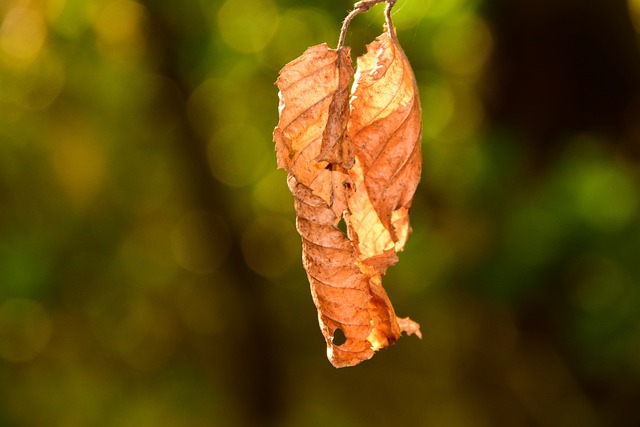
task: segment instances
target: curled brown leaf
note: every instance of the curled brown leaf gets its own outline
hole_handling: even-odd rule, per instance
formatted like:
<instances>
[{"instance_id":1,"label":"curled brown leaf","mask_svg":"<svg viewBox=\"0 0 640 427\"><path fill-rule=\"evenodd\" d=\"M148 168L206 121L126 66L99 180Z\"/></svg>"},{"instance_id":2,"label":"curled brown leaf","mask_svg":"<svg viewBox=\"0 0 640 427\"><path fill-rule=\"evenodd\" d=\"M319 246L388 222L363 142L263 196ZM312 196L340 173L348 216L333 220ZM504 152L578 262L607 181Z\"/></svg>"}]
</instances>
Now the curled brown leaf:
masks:
<instances>
[{"instance_id":1,"label":"curled brown leaf","mask_svg":"<svg viewBox=\"0 0 640 427\"><path fill-rule=\"evenodd\" d=\"M358 248L365 259L381 255L391 250L395 252L403 249L409 230L408 211L421 174L421 110L416 82L410 65L394 34L386 31L367 47L367 53L358 59L358 66L351 102L349 133L354 145L356 163L350 173L359 191L349 202L352 223L359 237Z\"/></svg>"},{"instance_id":2,"label":"curled brown leaf","mask_svg":"<svg viewBox=\"0 0 640 427\"><path fill-rule=\"evenodd\" d=\"M274 132L278 165L288 171L288 183L295 200L297 230L302 237L303 263L308 277L322 332L326 340L328 358L335 367L352 366L372 357L375 351L393 344L404 332L421 336L418 324L407 318L397 318L392 305L382 285L382 278L388 267L396 263L396 253L403 248L410 230L408 213L420 175L421 114L417 88L410 65L391 28L369 45L367 53L359 59L353 90L349 96L349 86L354 73L349 48L329 49L325 44L311 47L302 56L284 66L276 83L280 91L279 122ZM333 342L338 330L344 332L345 342ZM346 234L337 227L343 218L348 226Z\"/></svg>"}]
</instances>

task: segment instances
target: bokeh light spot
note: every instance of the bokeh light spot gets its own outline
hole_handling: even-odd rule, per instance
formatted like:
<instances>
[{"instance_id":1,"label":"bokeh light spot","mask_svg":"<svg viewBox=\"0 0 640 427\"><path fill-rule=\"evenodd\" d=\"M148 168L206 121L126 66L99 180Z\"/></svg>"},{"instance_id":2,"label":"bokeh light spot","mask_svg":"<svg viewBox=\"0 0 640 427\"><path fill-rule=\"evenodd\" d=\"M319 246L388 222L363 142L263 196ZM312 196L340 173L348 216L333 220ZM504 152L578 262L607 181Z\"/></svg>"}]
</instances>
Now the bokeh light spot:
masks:
<instances>
[{"instance_id":1,"label":"bokeh light spot","mask_svg":"<svg viewBox=\"0 0 640 427\"><path fill-rule=\"evenodd\" d=\"M152 370L161 367L166 361L174 350L177 337L173 321L168 316L166 312L139 293L130 293L110 296L107 300L97 301L92 313L94 333L101 343L114 352L133 367L145 370Z\"/></svg>"},{"instance_id":2,"label":"bokeh light spot","mask_svg":"<svg viewBox=\"0 0 640 427\"><path fill-rule=\"evenodd\" d=\"M267 164L272 161L273 153L270 148L272 145L268 139L270 135L262 132L257 128L249 124L242 126L234 124L224 127L209 140L208 151L208 158L213 175L222 182L231 186L242 186L250 184L257 180L262 174Z\"/></svg>"},{"instance_id":3,"label":"bokeh light spot","mask_svg":"<svg viewBox=\"0 0 640 427\"><path fill-rule=\"evenodd\" d=\"M20 105L20 107L28 110L43 109L47 108L57 98L64 86L65 80L65 73L64 64L51 52L43 52L29 69L21 75L21 80L15 85L7 89L12 97L14 102Z\"/></svg>"},{"instance_id":4,"label":"bokeh light spot","mask_svg":"<svg viewBox=\"0 0 640 427\"><path fill-rule=\"evenodd\" d=\"M52 330L52 323L49 315L40 303L29 299L13 298L4 301L0 306L0 357L12 362L25 362L33 359L41 353L50 341Z\"/></svg>"},{"instance_id":5,"label":"bokeh light spot","mask_svg":"<svg viewBox=\"0 0 640 427\"><path fill-rule=\"evenodd\" d=\"M293 203L293 199L286 183L286 172L274 169L265 174L256 184L253 191L253 199L258 210L267 210L274 213L293 214L294 210Z\"/></svg>"},{"instance_id":6,"label":"bokeh light spot","mask_svg":"<svg viewBox=\"0 0 640 427\"><path fill-rule=\"evenodd\" d=\"M69 200L74 206L79 207L85 206L98 193L105 183L107 172L107 161L101 144L95 140L92 130L81 124L57 128L56 141L52 146L52 160L55 172L55 176Z\"/></svg>"},{"instance_id":7,"label":"bokeh light spot","mask_svg":"<svg viewBox=\"0 0 640 427\"><path fill-rule=\"evenodd\" d=\"M413 27L419 23L424 17L429 15L431 10L432 4L440 2L442 0L425 0L421 1L407 0L397 2L397 3L392 12L393 23L397 28L399 30L407 29Z\"/></svg>"},{"instance_id":8,"label":"bokeh light spot","mask_svg":"<svg viewBox=\"0 0 640 427\"><path fill-rule=\"evenodd\" d=\"M100 50L107 56L113 58L129 57L138 53L143 49L144 36L143 25L146 19L146 15L144 7L138 3L128 0L115 0L109 2L102 8L96 11L93 20L93 25L98 37Z\"/></svg>"},{"instance_id":9,"label":"bokeh light spot","mask_svg":"<svg viewBox=\"0 0 640 427\"><path fill-rule=\"evenodd\" d=\"M433 20L440 21L446 21L442 19L449 15L454 15L467 4L468 4L467 0L434 0L431 5L427 17Z\"/></svg>"},{"instance_id":10,"label":"bokeh light spot","mask_svg":"<svg viewBox=\"0 0 640 427\"><path fill-rule=\"evenodd\" d=\"M220 9L218 15L219 33L227 45L236 50L245 53L255 53L261 51L269 42L276 32L278 25L278 13L274 4L269 0L228 0Z\"/></svg>"},{"instance_id":11,"label":"bokeh light spot","mask_svg":"<svg viewBox=\"0 0 640 427\"><path fill-rule=\"evenodd\" d=\"M45 23L40 14L33 10L20 6L16 6L8 12L4 20L0 26L0 50L3 54L5 62L9 65L18 66L24 66L30 64L37 56L40 52L44 44L47 32Z\"/></svg>"},{"instance_id":12,"label":"bokeh light spot","mask_svg":"<svg viewBox=\"0 0 640 427\"><path fill-rule=\"evenodd\" d=\"M300 257L300 240L296 233L294 225L289 221L279 217L271 216L258 217L245 231L241 240L243 254L248 265L260 275L270 278L276 278L286 273Z\"/></svg>"},{"instance_id":13,"label":"bokeh light spot","mask_svg":"<svg viewBox=\"0 0 640 427\"><path fill-rule=\"evenodd\" d=\"M6 235L0 250L0 289L4 295L28 297L40 294L48 284L47 279L52 271L52 258L47 251L46 248L38 238L31 238L18 233L10 239Z\"/></svg>"},{"instance_id":14,"label":"bokeh light spot","mask_svg":"<svg viewBox=\"0 0 640 427\"><path fill-rule=\"evenodd\" d=\"M171 237L174 258L179 265L192 272L199 274L205 274L213 272L223 261L229 249L229 233L226 225L218 215L205 211L192 211L185 213L174 228ZM211 236L215 236L215 241L211 241Z\"/></svg>"},{"instance_id":15,"label":"bokeh light spot","mask_svg":"<svg viewBox=\"0 0 640 427\"><path fill-rule=\"evenodd\" d=\"M628 7L630 16L634 27L636 32L640 33L640 0L628 0Z\"/></svg>"},{"instance_id":16,"label":"bokeh light spot","mask_svg":"<svg viewBox=\"0 0 640 427\"><path fill-rule=\"evenodd\" d=\"M577 208L582 217L593 226L604 231L610 231L619 229L627 225L637 216L638 198L634 185L629 176L625 174L624 170L607 164L596 164L592 165L585 165L585 168L579 171L575 183L576 187Z\"/></svg>"},{"instance_id":17,"label":"bokeh light spot","mask_svg":"<svg viewBox=\"0 0 640 427\"><path fill-rule=\"evenodd\" d=\"M462 16L438 29L433 42L433 48L435 60L442 69L455 75L476 75L481 71L489 56L493 45L491 33L485 21L475 16Z\"/></svg>"},{"instance_id":18,"label":"bokeh light spot","mask_svg":"<svg viewBox=\"0 0 640 427\"><path fill-rule=\"evenodd\" d=\"M193 126L199 133L202 137L208 139L213 132L216 120L211 119L216 116L218 104L215 101L223 96L221 88L223 86L222 82L214 79L207 79L194 89L189 97L187 104L187 113L190 121Z\"/></svg>"},{"instance_id":19,"label":"bokeh light spot","mask_svg":"<svg viewBox=\"0 0 640 427\"><path fill-rule=\"evenodd\" d=\"M333 40L337 40L338 35L335 27L335 23L327 13L317 9L308 8L306 9L294 9L285 11L280 18L278 29L268 47L268 53L270 61L274 68L279 69L285 64L301 54L310 46L325 42L329 43ZM308 24L313 22L313 26Z\"/></svg>"},{"instance_id":20,"label":"bokeh light spot","mask_svg":"<svg viewBox=\"0 0 640 427\"><path fill-rule=\"evenodd\" d=\"M422 88L421 92L423 100L423 127L424 139L432 139L438 137L445 128L451 119L454 112L454 98L453 93L449 85L444 81L439 81L429 84Z\"/></svg>"}]
</instances>

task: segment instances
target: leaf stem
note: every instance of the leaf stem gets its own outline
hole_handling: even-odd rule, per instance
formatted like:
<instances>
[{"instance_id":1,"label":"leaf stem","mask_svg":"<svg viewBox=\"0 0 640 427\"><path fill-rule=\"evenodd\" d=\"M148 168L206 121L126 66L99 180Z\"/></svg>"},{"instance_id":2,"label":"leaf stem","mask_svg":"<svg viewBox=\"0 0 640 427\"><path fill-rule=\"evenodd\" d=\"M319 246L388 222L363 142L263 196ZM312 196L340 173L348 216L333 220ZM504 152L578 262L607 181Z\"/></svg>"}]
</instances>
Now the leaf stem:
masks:
<instances>
[{"instance_id":1,"label":"leaf stem","mask_svg":"<svg viewBox=\"0 0 640 427\"><path fill-rule=\"evenodd\" d=\"M337 50L341 49L344 45L347 28L354 17L369 10L370 8L379 3L386 2L385 17L388 29L393 37L395 34L391 19L391 11L397 0L362 0L354 3L354 10L351 11L344 20L341 29Z\"/></svg>"},{"instance_id":2,"label":"leaf stem","mask_svg":"<svg viewBox=\"0 0 640 427\"><path fill-rule=\"evenodd\" d=\"M385 17L387 28L392 38L396 38L396 32L392 22L391 11L397 0L387 0L386 2L385 13Z\"/></svg>"}]
</instances>

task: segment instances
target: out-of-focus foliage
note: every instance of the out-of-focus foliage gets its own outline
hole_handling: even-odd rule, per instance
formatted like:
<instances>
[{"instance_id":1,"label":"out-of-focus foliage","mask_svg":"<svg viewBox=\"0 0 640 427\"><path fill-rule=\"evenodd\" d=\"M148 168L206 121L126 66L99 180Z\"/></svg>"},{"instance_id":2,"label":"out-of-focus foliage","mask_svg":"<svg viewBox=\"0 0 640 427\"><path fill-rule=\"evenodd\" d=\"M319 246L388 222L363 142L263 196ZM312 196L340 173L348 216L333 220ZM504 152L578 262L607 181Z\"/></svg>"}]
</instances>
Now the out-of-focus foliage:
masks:
<instances>
[{"instance_id":1,"label":"out-of-focus foliage","mask_svg":"<svg viewBox=\"0 0 640 427\"><path fill-rule=\"evenodd\" d=\"M385 282L398 313L410 313L423 327L424 340L410 338L354 369L335 371L322 353L324 345L302 268L291 200L282 171L276 171L271 133L277 120L277 71L311 44L337 44L340 23L351 5L348 1L238 0L213 1L53 0L10 0L0 3L0 426L223 426L232 425L327 426L404 425L435 426L635 426L640 420L636 397L640 394L640 106L636 68L639 60L640 2L635 0L606 2L473 0L399 0L393 12L398 34L415 71L422 95L424 172L412 212L413 235ZM356 57L382 29L382 5L353 21L347 40ZM560 52L580 52L574 69ZM540 45L540 34L557 34Z\"/></svg>"}]
</instances>

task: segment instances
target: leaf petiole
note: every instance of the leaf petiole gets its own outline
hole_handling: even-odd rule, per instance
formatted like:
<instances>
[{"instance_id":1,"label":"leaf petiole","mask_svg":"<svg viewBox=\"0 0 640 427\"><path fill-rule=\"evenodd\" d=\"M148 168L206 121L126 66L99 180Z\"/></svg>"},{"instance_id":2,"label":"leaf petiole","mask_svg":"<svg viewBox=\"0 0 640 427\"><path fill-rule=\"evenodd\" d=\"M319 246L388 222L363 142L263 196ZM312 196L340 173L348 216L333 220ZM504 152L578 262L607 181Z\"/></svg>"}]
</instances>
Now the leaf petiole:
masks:
<instances>
[{"instance_id":1,"label":"leaf petiole","mask_svg":"<svg viewBox=\"0 0 640 427\"><path fill-rule=\"evenodd\" d=\"M385 17L387 28L390 32L390 35L395 38L391 17L391 11L397 0L362 0L354 3L354 10L351 11L344 20L341 28L337 50L341 49L343 47L346 35L347 28L354 17L369 10L373 6L380 3L386 2L385 13Z\"/></svg>"}]
</instances>

